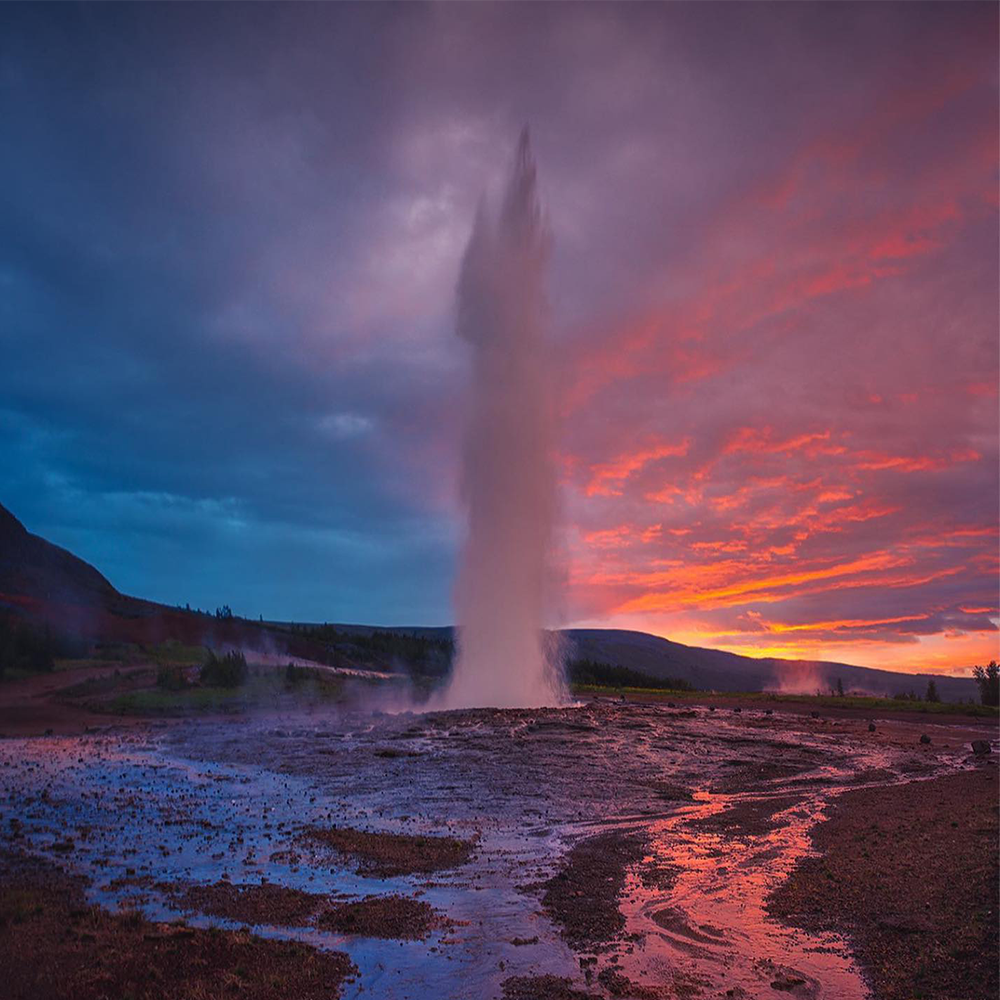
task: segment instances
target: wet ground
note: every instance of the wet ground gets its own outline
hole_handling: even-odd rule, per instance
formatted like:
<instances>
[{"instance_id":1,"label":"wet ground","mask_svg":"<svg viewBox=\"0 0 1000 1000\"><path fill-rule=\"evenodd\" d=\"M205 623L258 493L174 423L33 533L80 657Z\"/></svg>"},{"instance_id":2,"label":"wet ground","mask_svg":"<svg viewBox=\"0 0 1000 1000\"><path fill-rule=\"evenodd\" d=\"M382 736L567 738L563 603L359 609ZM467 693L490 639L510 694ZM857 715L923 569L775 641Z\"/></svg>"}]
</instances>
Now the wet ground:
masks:
<instances>
[{"instance_id":1,"label":"wet ground","mask_svg":"<svg viewBox=\"0 0 1000 1000\"><path fill-rule=\"evenodd\" d=\"M809 832L834 796L847 789L881 786L971 768L966 729L922 720L868 728L868 719L827 719L749 709L740 712L599 701L569 709L385 715L293 713L245 719L192 721L71 736L0 739L0 835L9 847L51 858L91 879L90 899L111 908L134 905L158 921L183 915L194 926L238 927L250 922L265 936L290 937L347 953L360 972L342 995L386 998L555 996L557 989L593 996L863 998L867 991L841 940L788 928L766 916L766 898L809 850ZM357 831L420 837L434 863L373 865L371 856L352 852ZM301 891L297 894L259 893L243 920L198 912L199 900L219 899L219 882L233 884L232 898L252 897L239 887L269 884ZM373 936L401 910L421 917L394 937ZM406 840L375 841L396 859ZM354 904L386 896L376 914Z\"/></svg>"}]
</instances>

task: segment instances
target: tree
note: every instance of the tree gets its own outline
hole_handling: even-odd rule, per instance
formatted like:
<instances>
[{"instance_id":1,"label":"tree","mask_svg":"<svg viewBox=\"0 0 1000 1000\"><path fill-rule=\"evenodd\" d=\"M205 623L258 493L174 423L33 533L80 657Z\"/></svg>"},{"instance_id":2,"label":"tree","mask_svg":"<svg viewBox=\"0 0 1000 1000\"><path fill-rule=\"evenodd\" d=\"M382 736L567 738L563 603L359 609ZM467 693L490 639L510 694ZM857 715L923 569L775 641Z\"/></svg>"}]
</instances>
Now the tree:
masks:
<instances>
[{"instance_id":1,"label":"tree","mask_svg":"<svg viewBox=\"0 0 1000 1000\"><path fill-rule=\"evenodd\" d=\"M845 695L842 679L838 677L836 684L836 695L839 697L844 697Z\"/></svg>"},{"instance_id":2,"label":"tree","mask_svg":"<svg viewBox=\"0 0 1000 1000\"><path fill-rule=\"evenodd\" d=\"M995 660L984 667L978 665L973 668L973 674L979 689L982 705L993 706L1000 706L1000 668Z\"/></svg>"},{"instance_id":3,"label":"tree","mask_svg":"<svg viewBox=\"0 0 1000 1000\"><path fill-rule=\"evenodd\" d=\"M200 677L201 683L206 686L230 688L236 688L246 683L249 672L244 653L233 649L221 657L216 656L213 650L209 650L208 660L201 668Z\"/></svg>"},{"instance_id":4,"label":"tree","mask_svg":"<svg viewBox=\"0 0 1000 1000\"><path fill-rule=\"evenodd\" d=\"M934 680L930 679L928 682L925 698L926 702L940 702L941 700Z\"/></svg>"}]
</instances>

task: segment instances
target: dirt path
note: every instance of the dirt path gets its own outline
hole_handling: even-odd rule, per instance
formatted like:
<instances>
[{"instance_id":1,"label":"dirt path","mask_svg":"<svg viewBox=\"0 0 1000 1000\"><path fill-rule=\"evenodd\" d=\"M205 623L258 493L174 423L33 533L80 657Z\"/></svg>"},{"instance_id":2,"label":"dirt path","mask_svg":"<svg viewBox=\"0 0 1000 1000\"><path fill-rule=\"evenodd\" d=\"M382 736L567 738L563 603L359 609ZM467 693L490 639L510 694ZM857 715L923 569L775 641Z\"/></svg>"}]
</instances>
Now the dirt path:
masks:
<instances>
[{"instance_id":1,"label":"dirt path","mask_svg":"<svg viewBox=\"0 0 1000 1000\"><path fill-rule=\"evenodd\" d=\"M112 662L82 666L33 675L0 683L0 734L9 736L78 735L96 727L141 725L147 721L136 717L99 715L78 704L59 700L60 694L85 682L106 680L138 670L150 673L152 666L135 665L123 668L121 664Z\"/></svg>"}]
</instances>

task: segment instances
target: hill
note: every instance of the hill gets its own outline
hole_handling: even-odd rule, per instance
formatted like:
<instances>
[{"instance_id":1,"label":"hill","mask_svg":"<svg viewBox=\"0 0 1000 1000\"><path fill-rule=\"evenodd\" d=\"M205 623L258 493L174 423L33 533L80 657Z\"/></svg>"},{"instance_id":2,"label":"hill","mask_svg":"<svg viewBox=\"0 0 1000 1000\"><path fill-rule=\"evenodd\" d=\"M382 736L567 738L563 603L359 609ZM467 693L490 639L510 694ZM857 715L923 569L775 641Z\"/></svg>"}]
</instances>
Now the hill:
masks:
<instances>
[{"instance_id":1,"label":"hill","mask_svg":"<svg viewBox=\"0 0 1000 1000\"><path fill-rule=\"evenodd\" d=\"M912 691L922 696L932 675L903 673L834 662L754 658L718 650L688 646L642 632L604 629L567 630L574 656L627 667L658 677L677 677L702 690L735 691L748 692L770 690L814 695L819 690L830 692L840 679L845 689L887 698ZM940 697L947 702L977 698L978 690L973 679L933 675Z\"/></svg>"},{"instance_id":2,"label":"hill","mask_svg":"<svg viewBox=\"0 0 1000 1000\"><path fill-rule=\"evenodd\" d=\"M448 651L454 633L451 628L397 627L256 622L235 617L225 618L168 606L122 594L94 567L61 547L27 531L13 514L0 504L0 610L100 643L157 644L168 640L217 648L230 646L273 656L300 657L339 666L404 670L439 675L447 671ZM567 659L583 659L630 668L654 678L679 678L702 690L751 692L769 690L809 694L832 689L840 679L845 689L886 696L910 692L923 693L931 674L907 674L833 662L752 658L718 650L688 646L642 632L610 629L566 629ZM972 679L933 675L940 695L946 702L975 698L978 690Z\"/></svg>"},{"instance_id":3,"label":"hill","mask_svg":"<svg viewBox=\"0 0 1000 1000\"><path fill-rule=\"evenodd\" d=\"M48 626L62 634L81 638L96 644L133 644L152 646L168 641L219 648L231 647L284 656L322 659L328 655L324 646L301 637L274 631L263 624L238 618L218 618L211 614L173 607L122 594L93 566L66 550L26 530L20 521L0 504L0 615Z\"/></svg>"}]
</instances>

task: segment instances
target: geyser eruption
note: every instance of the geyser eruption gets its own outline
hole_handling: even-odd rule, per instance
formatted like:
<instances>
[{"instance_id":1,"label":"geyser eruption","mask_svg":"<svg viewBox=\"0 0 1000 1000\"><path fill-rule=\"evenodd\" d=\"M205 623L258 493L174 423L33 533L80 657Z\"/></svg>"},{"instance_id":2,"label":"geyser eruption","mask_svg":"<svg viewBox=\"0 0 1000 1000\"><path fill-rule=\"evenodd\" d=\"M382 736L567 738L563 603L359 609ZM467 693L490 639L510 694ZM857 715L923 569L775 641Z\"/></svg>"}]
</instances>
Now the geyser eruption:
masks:
<instances>
[{"instance_id":1,"label":"geyser eruption","mask_svg":"<svg viewBox=\"0 0 1000 1000\"><path fill-rule=\"evenodd\" d=\"M499 215L495 217L484 204L480 207L464 257L458 287L457 334L472 345L472 403L464 448L463 499L467 509L468 531L456 585L457 655L453 677L445 699L449 707L531 707L557 704L561 700L562 680L553 642L543 634L555 506L555 481L551 443L552 437L543 351L546 320L544 276L549 246L536 191L536 173L526 128L522 133Z\"/></svg>"}]
</instances>

